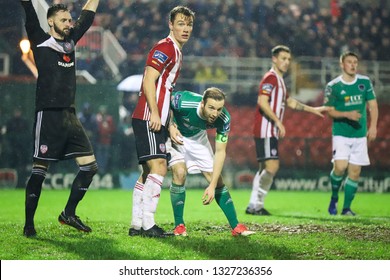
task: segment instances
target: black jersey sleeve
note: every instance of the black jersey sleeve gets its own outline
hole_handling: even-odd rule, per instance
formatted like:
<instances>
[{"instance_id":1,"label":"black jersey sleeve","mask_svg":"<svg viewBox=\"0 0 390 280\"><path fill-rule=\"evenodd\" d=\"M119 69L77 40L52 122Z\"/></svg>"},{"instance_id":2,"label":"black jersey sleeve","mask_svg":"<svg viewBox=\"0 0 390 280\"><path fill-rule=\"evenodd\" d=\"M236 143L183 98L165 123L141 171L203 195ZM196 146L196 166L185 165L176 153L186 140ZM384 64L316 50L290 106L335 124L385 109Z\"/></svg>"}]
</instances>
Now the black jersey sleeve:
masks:
<instances>
[{"instance_id":1,"label":"black jersey sleeve","mask_svg":"<svg viewBox=\"0 0 390 280\"><path fill-rule=\"evenodd\" d=\"M95 15L95 12L88 10L82 10L82 11L79 17L75 23L72 32L71 36L73 40L76 44L85 33L90 27L93 23Z\"/></svg>"},{"instance_id":2,"label":"black jersey sleeve","mask_svg":"<svg viewBox=\"0 0 390 280\"><path fill-rule=\"evenodd\" d=\"M33 42L33 44L36 44L48 36L46 34L44 31L41 27L35 10L33 6L31 1L21 1L21 3L25 11L26 17L25 26L26 30L29 40Z\"/></svg>"}]
</instances>

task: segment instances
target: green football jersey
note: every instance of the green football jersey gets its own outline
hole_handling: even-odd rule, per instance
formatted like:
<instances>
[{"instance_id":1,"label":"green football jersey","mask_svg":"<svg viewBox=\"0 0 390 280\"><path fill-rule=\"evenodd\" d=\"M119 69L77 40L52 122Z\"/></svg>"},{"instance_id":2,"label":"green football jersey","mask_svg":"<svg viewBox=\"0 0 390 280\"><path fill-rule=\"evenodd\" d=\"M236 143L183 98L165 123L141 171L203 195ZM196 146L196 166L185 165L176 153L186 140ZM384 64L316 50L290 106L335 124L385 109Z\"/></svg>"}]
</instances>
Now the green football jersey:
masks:
<instances>
[{"instance_id":1,"label":"green football jersey","mask_svg":"<svg viewBox=\"0 0 390 280\"><path fill-rule=\"evenodd\" d=\"M171 101L171 108L173 112L175 123L177 124L178 128L182 135L186 137L190 137L195 135L201 131L204 130L216 128L216 132L222 136L227 135L230 130L230 115L226 108L224 107L220 115L212 125L202 118L199 113L200 109L200 105L202 100L202 95L193 92L187 91L179 91L172 93Z\"/></svg>"},{"instance_id":2,"label":"green football jersey","mask_svg":"<svg viewBox=\"0 0 390 280\"><path fill-rule=\"evenodd\" d=\"M359 121L353 121L346 118L333 119L332 134L335 135L353 138L360 137L366 137L367 131L367 113L366 104L368 100L372 100L376 98L372 84L369 77L358 74L357 73L355 81L348 83L342 80L341 75L327 84L325 91L325 96L324 105L333 107L338 111L351 111L355 110L361 113L362 116Z\"/></svg>"}]
</instances>

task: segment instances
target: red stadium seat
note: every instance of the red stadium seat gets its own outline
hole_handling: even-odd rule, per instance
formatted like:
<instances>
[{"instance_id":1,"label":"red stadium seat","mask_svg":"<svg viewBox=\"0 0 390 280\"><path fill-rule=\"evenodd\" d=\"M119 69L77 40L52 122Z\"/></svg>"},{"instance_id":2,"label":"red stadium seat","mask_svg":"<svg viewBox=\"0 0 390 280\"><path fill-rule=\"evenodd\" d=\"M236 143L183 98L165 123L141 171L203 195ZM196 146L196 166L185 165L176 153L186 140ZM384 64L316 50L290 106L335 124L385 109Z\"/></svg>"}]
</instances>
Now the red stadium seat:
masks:
<instances>
[{"instance_id":1,"label":"red stadium seat","mask_svg":"<svg viewBox=\"0 0 390 280\"><path fill-rule=\"evenodd\" d=\"M291 167L304 167L305 165L305 140L301 138L286 138L280 140L278 148L279 150L279 157L281 165Z\"/></svg>"},{"instance_id":2,"label":"red stadium seat","mask_svg":"<svg viewBox=\"0 0 390 280\"><path fill-rule=\"evenodd\" d=\"M311 139L309 142L309 156L308 154L309 163L308 161L309 166L313 166L320 167L326 166L330 164L332 157L332 142L331 137L327 138L321 138Z\"/></svg>"}]
</instances>

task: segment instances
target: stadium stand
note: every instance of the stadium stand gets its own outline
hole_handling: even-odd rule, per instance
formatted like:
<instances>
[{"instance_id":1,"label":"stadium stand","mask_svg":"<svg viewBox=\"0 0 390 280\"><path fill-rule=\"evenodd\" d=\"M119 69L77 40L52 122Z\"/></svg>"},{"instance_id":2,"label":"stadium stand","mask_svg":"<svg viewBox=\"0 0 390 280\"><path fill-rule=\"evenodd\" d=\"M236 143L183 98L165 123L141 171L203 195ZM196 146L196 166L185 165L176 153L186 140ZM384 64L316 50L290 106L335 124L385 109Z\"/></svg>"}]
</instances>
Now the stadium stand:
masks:
<instances>
[{"instance_id":1,"label":"stadium stand","mask_svg":"<svg viewBox=\"0 0 390 280\"><path fill-rule=\"evenodd\" d=\"M388 1L325 1L301 0L299 7L291 1L236 0L226 1L186 0L179 3L190 6L196 13L196 23L190 43L183 49L185 60L181 79L190 80L198 65L190 57L214 57L231 64L233 60L239 58L244 61L262 58L269 60L269 51L274 44L282 43L291 46L295 58L306 57L305 68L311 70L319 59L330 58L330 70L326 78L319 82L321 89L325 83L333 74L338 72L337 57L341 51L348 48L358 52L363 61L373 61L367 65L373 68L370 73L378 73L379 80L383 77L383 81L374 81L378 87L382 84L389 84L390 72L378 70L375 63L390 63L390 14ZM144 56L152 46L153 42L165 35L167 22L166 15L172 6L179 2L174 0L107 0L101 1L94 25L111 31L126 52L127 58L119 68L123 77L143 72ZM331 121L328 117L321 119L313 115L287 110L284 120L287 131L286 137L280 143L281 164L289 167L328 166L331 156ZM254 106L239 106L228 104L233 119L228 150L228 157L231 164L241 167L257 168L252 132ZM20 16L10 16L8 7L0 10L1 25L0 36L0 53L7 53L12 57L9 75L24 73L17 62L20 56L15 47L22 36L22 25L15 22ZM389 168L390 158L387 154L390 144L390 105L380 101L380 117L378 125L378 140L369 147L371 161L376 168ZM110 82L112 76L102 71L103 67L97 67L90 55L85 61L79 60L77 64L88 69L102 72L94 74L100 82ZM85 48L98 53L102 47L99 35L86 37L84 41L80 42L80 52ZM261 78L259 74L269 65L260 65L254 76L246 75L241 82L246 84L246 88L256 87ZM73 14L78 14L85 0L60 0L68 3ZM233 83L232 74L234 68L226 68L229 72L228 84ZM387 91L382 91L381 98L388 102ZM12 10L17 10L20 3L13 3ZM59 0L46 1L51 5ZM248 68L247 72L253 72L253 68ZM188 75L184 76L184 71L189 71ZM240 67L239 73L245 73ZM248 94L255 95L253 90Z\"/></svg>"},{"instance_id":2,"label":"stadium stand","mask_svg":"<svg viewBox=\"0 0 390 280\"><path fill-rule=\"evenodd\" d=\"M183 50L186 55L203 56L260 57L269 57L269 50L275 43L282 42L291 47L295 56L337 56L343 50L347 48L358 52L363 60L378 60L385 61L390 60L390 53L388 49L390 45L390 14L388 4L384 1L294 1L248 1L244 0L226 1L195 1L187 0L179 3L190 6L196 12L197 22L190 44ZM149 1L132 1L106 0L100 4L95 24L110 30L115 36L137 66L139 57L152 48L151 44L161 37L167 21L166 15L171 7L178 3L173 0ZM66 0L77 15L83 4L83 1ZM127 72L122 74L127 77Z\"/></svg>"}]
</instances>

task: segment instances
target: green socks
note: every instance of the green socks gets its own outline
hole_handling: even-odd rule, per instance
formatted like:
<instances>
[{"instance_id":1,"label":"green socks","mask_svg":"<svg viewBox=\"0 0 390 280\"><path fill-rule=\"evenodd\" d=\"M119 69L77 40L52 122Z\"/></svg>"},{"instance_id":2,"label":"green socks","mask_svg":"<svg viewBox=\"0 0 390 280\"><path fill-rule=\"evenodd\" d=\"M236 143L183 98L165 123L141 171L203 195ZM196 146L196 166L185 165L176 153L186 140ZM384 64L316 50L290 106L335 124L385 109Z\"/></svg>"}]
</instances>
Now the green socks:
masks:
<instances>
[{"instance_id":1,"label":"green socks","mask_svg":"<svg viewBox=\"0 0 390 280\"><path fill-rule=\"evenodd\" d=\"M179 225L180 224L184 224L184 217L183 219L184 211L184 207L186 194L185 191L185 187L181 185L177 185L173 183L172 183L170 187L170 194L174 217L175 223L175 227Z\"/></svg>"},{"instance_id":2,"label":"green socks","mask_svg":"<svg viewBox=\"0 0 390 280\"><path fill-rule=\"evenodd\" d=\"M331 185L332 191L332 198L337 199L338 199L338 193L342 183L343 177L344 176L339 176L335 175L333 169L330 174Z\"/></svg>"},{"instance_id":3,"label":"green socks","mask_svg":"<svg viewBox=\"0 0 390 280\"><path fill-rule=\"evenodd\" d=\"M224 187L215 189L215 199L217 203L222 210L228 220L229 224L230 224L231 228L235 228L237 226L238 222L237 216L234 205L229 192L225 185Z\"/></svg>"},{"instance_id":4,"label":"green socks","mask_svg":"<svg viewBox=\"0 0 390 280\"><path fill-rule=\"evenodd\" d=\"M354 181L349 178L347 178L345 182L344 190L345 194L343 209L350 208L353 200L357 191L358 186L358 182L356 181Z\"/></svg>"},{"instance_id":5,"label":"green socks","mask_svg":"<svg viewBox=\"0 0 390 280\"><path fill-rule=\"evenodd\" d=\"M237 226L238 222L236 211L228 189L224 186L223 188L217 188L215 191L215 199L217 203L222 210L228 220L231 227L234 228ZM185 198L186 196L185 191L185 187L172 183L170 187L170 194L174 217L176 227L180 224L184 224L184 217L183 219L184 211Z\"/></svg>"}]
</instances>

